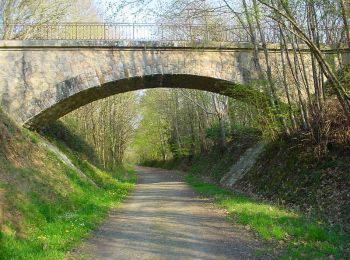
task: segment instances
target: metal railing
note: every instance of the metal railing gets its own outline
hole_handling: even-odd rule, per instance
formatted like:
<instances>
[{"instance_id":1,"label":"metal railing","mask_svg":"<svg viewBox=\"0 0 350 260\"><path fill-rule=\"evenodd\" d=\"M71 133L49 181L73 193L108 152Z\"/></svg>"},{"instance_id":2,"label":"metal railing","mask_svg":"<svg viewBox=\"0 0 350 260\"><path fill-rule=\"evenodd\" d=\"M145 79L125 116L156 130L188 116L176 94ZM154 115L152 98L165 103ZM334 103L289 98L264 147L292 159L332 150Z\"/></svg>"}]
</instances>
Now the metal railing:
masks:
<instances>
[{"instance_id":1,"label":"metal railing","mask_svg":"<svg viewBox=\"0 0 350 260\"><path fill-rule=\"evenodd\" d=\"M94 40L117 41L153 41L160 42L164 41L173 42L223 42L244 43L251 42L250 36L246 29L242 27L236 27L212 25L165 24L111 23L65 23L61 24L9 24L5 26L0 23L0 39L7 40ZM343 30L335 29L330 30L324 29L320 31L320 43L325 44L334 44L334 39L342 39ZM280 35L278 29L273 27L263 27L266 43L278 43L280 39ZM258 36L258 41L261 41Z\"/></svg>"}]
</instances>

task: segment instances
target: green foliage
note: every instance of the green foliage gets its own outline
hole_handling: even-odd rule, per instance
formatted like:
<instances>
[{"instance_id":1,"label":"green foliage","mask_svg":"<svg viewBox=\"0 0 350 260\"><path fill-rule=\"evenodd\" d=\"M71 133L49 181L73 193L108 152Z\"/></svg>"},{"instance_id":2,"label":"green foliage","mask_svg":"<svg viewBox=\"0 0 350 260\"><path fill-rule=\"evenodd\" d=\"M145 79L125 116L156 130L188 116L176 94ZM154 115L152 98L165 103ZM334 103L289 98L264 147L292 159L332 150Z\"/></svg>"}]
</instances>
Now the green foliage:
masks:
<instances>
[{"instance_id":1,"label":"green foliage","mask_svg":"<svg viewBox=\"0 0 350 260\"><path fill-rule=\"evenodd\" d=\"M263 110L269 110L267 95L248 86L229 84L227 94L237 99L231 99L227 97L203 91L175 89L165 90L149 90L143 93L140 100L141 108L140 120L137 126L132 147L135 162L142 164L161 161L177 160L183 158L195 158L212 150L224 150L235 137L239 127L241 132L248 130L247 135L253 134L249 129L256 128L260 135L269 132L268 136L278 131L272 112L263 117L259 116Z\"/></svg>"},{"instance_id":2,"label":"green foliage","mask_svg":"<svg viewBox=\"0 0 350 260\"><path fill-rule=\"evenodd\" d=\"M228 171L231 166L233 161L238 158L233 154L229 153L223 154L219 151L214 151L206 155L202 155L194 158L190 163L188 171L193 174L197 176L206 176L210 178L215 181L220 181L224 174Z\"/></svg>"},{"instance_id":3,"label":"green foliage","mask_svg":"<svg viewBox=\"0 0 350 260\"><path fill-rule=\"evenodd\" d=\"M347 92L348 94L350 91L350 65L345 65L343 68L337 71L336 72L337 77ZM325 84L325 91L328 96L332 96L334 97L336 96L335 89L334 89L329 81L328 80Z\"/></svg>"},{"instance_id":4,"label":"green foliage","mask_svg":"<svg viewBox=\"0 0 350 260\"><path fill-rule=\"evenodd\" d=\"M219 146L212 147L212 148L209 152L196 155L191 157L189 156L184 156L164 161L160 160L152 160L144 161L142 165L170 169L174 169L174 168L187 171L198 176L205 176L210 178L214 181L219 181L235 162L245 150L260 141L261 137L261 133L259 130L237 125L232 127L229 131L231 141L228 145L228 150L223 153Z\"/></svg>"},{"instance_id":5,"label":"green foliage","mask_svg":"<svg viewBox=\"0 0 350 260\"><path fill-rule=\"evenodd\" d=\"M285 130L283 125L281 125L281 121L285 122L287 126L291 124L289 116L289 106L280 100L274 100L274 106L272 106L272 98L264 91L261 90L266 88L268 83L263 80L255 80L250 83L249 86L237 84L233 85L228 85L227 90L223 93L235 100L231 102L231 113L235 122L238 118L240 121L244 120L247 126L258 129L260 129L265 139L273 139ZM249 115L249 119L247 121L247 114ZM242 114L246 116L242 118Z\"/></svg>"},{"instance_id":6,"label":"green foliage","mask_svg":"<svg viewBox=\"0 0 350 260\"><path fill-rule=\"evenodd\" d=\"M56 123L49 127L43 131L46 136L51 135L51 139L58 141L62 139L66 146L69 146L71 149L79 152L81 156L102 165L105 169L112 169L125 162L125 155L129 144L134 133L135 123L137 119L137 108L138 98L134 92L129 92L118 95L111 96L104 99L98 100L88 104L66 115L60 119L60 123Z\"/></svg>"},{"instance_id":7,"label":"green foliage","mask_svg":"<svg viewBox=\"0 0 350 260\"><path fill-rule=\"evenodd\" d=\"M256 143L260 140L262 136L262 132L260 129L238 125L233 125L230 130L230 131L233 141L238 143L251 145Z\"/></svg>"},{"instance_id":8,"label":"green foliage","mask_svg":"<svg viewBox=\"0 0 350 260\"><path fill-rule=\"evenodd\" d=\"M40 141L39 137L31 131L27 129L23 129L23 133L28 137L33 144L38 144Z\"/></svg>"},{"instance_id":9,"label":"green foliage","mask_svg":"<svg viewBox=\"0 0 350 260\"><path fill-rule=\"evenodd\" d=\"M139 163L149 160L157 160L167 158L171 155L170 134L169 123L162 113L162 109L161 104L158 100L161 96L159 92L155 91L148 91L141 98L140 120L137 127L131 147L133 152L130 159Z\"/></svg>"},{"instance_id":10,"label":"green foliage","mask_svg":"<svg viewBox=\"0 0 350 260\"><path fill-rule=\"evenodd\" d=\"M250 86L238 84L232 84L228 85L224 94L225 94L235 99L253 106L259 109L265 110L269 110L270 109L270 105L269 98L265 93L258 90L254 87L253 88L254 85L259 86L261 86L263 82L260 81L255 83L253 82L252 81Z\"/></svg>"},{"instance_id":11,"label":"green foliage","mask_svg":"<svg viewBox=\"0 0 350 260\"><path fill-rule=\"evenodd\" d=\"M260 238L278 244L281 249L280 259L325 259L328 257L332 257L336 259L344 259L348 257L347 252L350 241L350 236L333 227L328 226L313 219L307 218L299 213L276 206L272 204L259 202L239 194L229 192L211 184L204 183L194 176L188 176L187 181L196 191L205 196L214 198L216 204L226 209L231 220L246 226L258 234Z\"/></svg>"},{"instance_id":12,"label":"green foliage","mask_svg":"<svg viewBox=\"0 0 350 260\"><path fill-rule=\"evenodd\" d=\"M221 137L221 128L219 123L215 123L210 127L206 129L206 138L207 138L212 141L217 145L219 145ZM225 131L229 136L230 132L230 125L226 123L224 126L225 130Z\"/></svg>"}]
</instances>

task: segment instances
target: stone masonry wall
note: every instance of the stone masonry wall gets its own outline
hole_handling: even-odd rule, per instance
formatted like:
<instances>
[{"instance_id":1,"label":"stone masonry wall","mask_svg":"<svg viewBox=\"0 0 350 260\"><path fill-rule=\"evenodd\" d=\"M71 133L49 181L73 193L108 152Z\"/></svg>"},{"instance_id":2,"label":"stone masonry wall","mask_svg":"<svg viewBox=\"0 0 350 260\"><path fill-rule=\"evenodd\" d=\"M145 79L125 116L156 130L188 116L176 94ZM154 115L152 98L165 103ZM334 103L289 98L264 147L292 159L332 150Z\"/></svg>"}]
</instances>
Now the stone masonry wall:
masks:
<instances>
[{"instance_id":1,"label":"stone masonry wall","mask_svg":"<svg viewBox=\"0 0 350 260\"><path fill-rule=\"evenodd\" d=\"M135 48L108 46L103 45L78 47L74 45L44 46L32 44L22 44L18 43L11 46L6 43L0 44L0 106L19 123L25 123L29 126L39 125L54 120L75 109L92 101L118 93L146 88L159 87L172 87L195 88L219 93L223 91L227 82L249 85L253 80L258 79L254 64L252 51L249 46L241 46L237 48L227 48L223 49L213 48L160 47L146 48L135 47ZM270 55L274 69L280 69L279 52L271 50ZM311 74L311 69L307 69Z\"/></svg>"}]
</instances>

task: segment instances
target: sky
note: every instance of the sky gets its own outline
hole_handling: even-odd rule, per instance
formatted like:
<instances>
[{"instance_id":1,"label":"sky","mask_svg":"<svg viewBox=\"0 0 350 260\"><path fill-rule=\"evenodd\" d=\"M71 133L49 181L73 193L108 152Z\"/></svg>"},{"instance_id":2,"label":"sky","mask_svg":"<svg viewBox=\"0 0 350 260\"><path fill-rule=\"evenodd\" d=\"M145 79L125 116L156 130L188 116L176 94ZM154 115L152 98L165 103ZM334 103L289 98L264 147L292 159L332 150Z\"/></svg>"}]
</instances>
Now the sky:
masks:
<instances>
[{"instance_id":1,"label":"sky","mask_svg":"<svg viewBox=\"0 0 350 260\"><path fill-rule=\"evenodd\" d=\"M94 0L94 3L101 17L102 21L107 22L114 22L119 23L117 22L130 23L138 22L140 23L145 22L150 23L155 21L155 17L153 13L151 15L149 10L153 9L157 9L157 6L159 2L158 0L147 0L151 2L147 5L147 9L141 9L141 1L134 1L139 3L129 5L121 9L120 7L123 1L117 0ZM166 2L165 0L161 2Z\"/></svg>"},{"instance_id":2,"label":"sky","mask_svg":"<svg viewBox=\"0 0 350 260\"><path fill-rule=\"evenodd\" d=\"M107 22L126 22L131 23L135 22L144 23L151 23L156 21L159 15L157 17L157 12L162 12L160 11L165 10L168 5L175 0L93 0L99 11L100 16L102 17L102 21ZM235 9L237 8L240 9L241 4L239 0L227 0L231 7ZM202 0L208 2L213 6L220 6L224 5L224 1L220 0ZM119 7L124 3L131 3L125 7L121 9ZM142 8L144 3L146 4L146 8ZM241 10L235 10L240 12Z\"/></svg>"}]
</instances>

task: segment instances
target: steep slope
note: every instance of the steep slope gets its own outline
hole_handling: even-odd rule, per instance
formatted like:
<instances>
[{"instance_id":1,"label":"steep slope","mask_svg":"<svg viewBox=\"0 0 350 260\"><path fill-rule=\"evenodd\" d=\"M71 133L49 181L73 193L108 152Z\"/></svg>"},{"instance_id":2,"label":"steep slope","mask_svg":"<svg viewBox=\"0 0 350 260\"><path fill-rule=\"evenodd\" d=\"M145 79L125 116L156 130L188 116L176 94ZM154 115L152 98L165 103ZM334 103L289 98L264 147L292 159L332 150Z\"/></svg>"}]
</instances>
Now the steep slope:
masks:
<instances>
[{"instance_id":1,"label":"steep slope","mask_svg":"<svg viewBox=\"0 0 350 260\"><path fill-rule=\"evenodd\" d=\"M309 150L314 146L302 144L294 139L279 140L268 145L256 164L245 176L234 185L234 189L280 204L296 208L308 213L312 213L331 224L340 224L343 229L350 230L350 177L349 172L350 152L348 148L342 149L339 147L332 149L326 154L322 156L317 156Z\"/></svg>"},{"instance_id":2,"label":"steep slope","mask_svg":"<svg viewBox=\"0 0 350 260\"><path fill-rule=\"evenodd\" d=\"M121 201L132 187L132 179L124 179L125 170L114 173L103 171L86 161L80 159L67 148L62 153L63 144L60 149L47 142L39 135L17 127L10 119L0 112L0 227L0 259L58 259L63 257L65 253L90 232L103 218L111 207Z\"/></svg>"}]
</instances>

